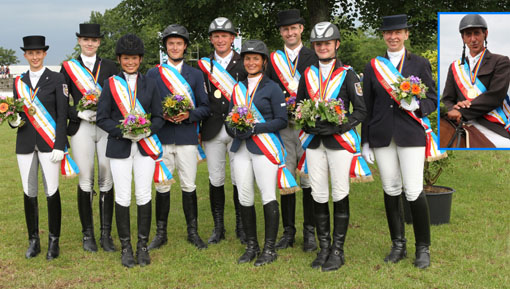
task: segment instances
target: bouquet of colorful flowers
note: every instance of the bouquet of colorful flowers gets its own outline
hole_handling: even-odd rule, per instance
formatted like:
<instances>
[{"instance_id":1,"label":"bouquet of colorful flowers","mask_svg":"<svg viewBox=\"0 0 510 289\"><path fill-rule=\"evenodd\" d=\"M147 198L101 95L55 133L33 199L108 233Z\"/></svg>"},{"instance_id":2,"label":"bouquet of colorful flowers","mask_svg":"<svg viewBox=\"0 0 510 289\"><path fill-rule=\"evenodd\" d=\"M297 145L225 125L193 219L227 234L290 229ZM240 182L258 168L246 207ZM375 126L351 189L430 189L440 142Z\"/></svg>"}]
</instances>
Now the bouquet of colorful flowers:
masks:
<instances>
[{"instance_id":1,"label":"bouquet of colorful flowers","mask_svg":"<svg viewBox=\"0 0 510 289\"><path fill-rule=\"evenodd\" d=\"M136 136L138 135L150 133L151 131L150 129L151 123L150 119L151 115L149 114L146 115L135 111L131 111L125 118L124 120L120 120L120 124L116 126L121 129L122 133L126 135Z\"/></svg>"},{"instance_id":2,"label":"bouquet of colorful flowers","mask_svg":"<svg viewBox=\"0 0 510 289\"><path fill-rule=\"evenodd\" d=\"M340 99L317 100L307 99L300 102L297 107L294 113L296 124L298 128L307 127L315 127L316 121L325 121L337 125L343 124L348 120L345 116L344 102Z\"/></svg>"},{"instance_id":3,"label":"bouquet of colorful flowers","mask_svg":"<svg viewBox=\"0 0 510 289\"><path fill-rule=\"evenodd\" d=\"M398 77L397 82L393 84L396 97L398 101L402 101L403 99L409 104L411 103L413 96L419 99L426 98L426 94L428 87L424 84L422 82L420 78L415 76L411 76L406 78Z\"/></svg>"},{"instance_id":4,"label":"bouquet of colorful flowers","mask_svg":"<svg viewBox=\"0 0 510 289\"><path fill-rule=\"evenodd\" d=\"M77 111L81 111L90 110L97 111L97 105L99 97L99 92L94 90L88 90L79 101L76 106Z\"/></svg>"},{"instance_id":5,"label":"bouquet of colorful flowers","mask_svg":"<svg viewBox=\"0 0 510 289\"><path fill-rule=\"evenodd\" d=\"M185 112L193 109L193 105L190 100L186 97L182 95L176 94L172 94L170 95L169 95L164 99L162 104L163 108L163 114L165 118L173 117Z\"/></svg>"},{"instance_id":6,"label":"bouquet of colorful flowers","mask_svg":"<svg viewBox=\"0 0 510 289\"><path fill-rule=\"evenodd\" d=\"M286 104L287 112L289 116L292 116L295 110L296 106L296 97L294 96L289 96L285 98Z\"/></svg>"},{"instance_id":7,"label":"bouquet of colorful flowers","mask_svg":"<svg viewBox=\"0 0 510 289\"><path fill-rule=\"evenodd\" d=\"M232 110L227 117L226 120L230 128L234 128L240 131L246 131L253 128L255 124L254 112L246 106L234 106Z\"/></svg>"},{"instance_id":8,"label":"bouquet of colorful flowers","mask_svg":"<svg viewBox=\"0 0 510 289\"><path fill-rule=\"evenodd\" d=\"M5 121L14 121L18 118L17 113L22 112L23 112L23 100L19 99L15 99L11 97L0 96L0 124L1 124ZM22 120L19 126L23 126L24 122Z\"/></svg>"}]
</instances>

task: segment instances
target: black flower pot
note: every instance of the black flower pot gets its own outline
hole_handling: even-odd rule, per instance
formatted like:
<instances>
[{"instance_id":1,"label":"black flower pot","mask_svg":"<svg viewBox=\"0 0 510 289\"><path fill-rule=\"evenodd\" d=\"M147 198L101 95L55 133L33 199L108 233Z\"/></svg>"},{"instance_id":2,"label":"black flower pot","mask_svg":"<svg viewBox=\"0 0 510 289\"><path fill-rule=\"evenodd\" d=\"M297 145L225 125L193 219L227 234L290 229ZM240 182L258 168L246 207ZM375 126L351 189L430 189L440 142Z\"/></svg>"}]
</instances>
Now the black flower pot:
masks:
<instances>
[{"instance_id":1,"label":"black flower pot","mask_svg":"<svg viewBox=\"0 0 510 289\"><path fill-rule=\"evenodd\" d=\"M450 222L452 200L452 196L455 190L451 188L442 186L431 186L429 187L425 187L424 191L426 195L429 207L430 219L431 225L435 225L446 224ZM402 194L405 222L408 224L412 224L412 217L409 204L407 200L403 194Z\"/></svg>"}]
</instances>

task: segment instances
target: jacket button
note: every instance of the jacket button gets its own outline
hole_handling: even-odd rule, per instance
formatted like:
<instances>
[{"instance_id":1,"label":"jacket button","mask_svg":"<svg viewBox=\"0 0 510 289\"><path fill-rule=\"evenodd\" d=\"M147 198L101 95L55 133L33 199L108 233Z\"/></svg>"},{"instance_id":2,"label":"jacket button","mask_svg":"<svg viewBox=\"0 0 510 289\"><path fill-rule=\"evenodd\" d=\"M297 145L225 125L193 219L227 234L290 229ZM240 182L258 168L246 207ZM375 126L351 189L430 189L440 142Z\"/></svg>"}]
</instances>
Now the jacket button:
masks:
<instances>
[{"instance_id":1,"label":"jacket button","mask_svg":"<svg viewBox=\"0 0 510 289\"><path fill-rule=\"evenodd\" d=\"M393 105L390 105L390 108L393 108Z\"/></svg>"},{"instance_id":2,"label":"jacket button","mask_svg":"<svg viewBox=\"0 0 510 289\"><path fill-rule=\"evenodd\" d=\"M224 100L223 102L222 100L222 104L225 104Z\"/></svg>"}]
</instances>

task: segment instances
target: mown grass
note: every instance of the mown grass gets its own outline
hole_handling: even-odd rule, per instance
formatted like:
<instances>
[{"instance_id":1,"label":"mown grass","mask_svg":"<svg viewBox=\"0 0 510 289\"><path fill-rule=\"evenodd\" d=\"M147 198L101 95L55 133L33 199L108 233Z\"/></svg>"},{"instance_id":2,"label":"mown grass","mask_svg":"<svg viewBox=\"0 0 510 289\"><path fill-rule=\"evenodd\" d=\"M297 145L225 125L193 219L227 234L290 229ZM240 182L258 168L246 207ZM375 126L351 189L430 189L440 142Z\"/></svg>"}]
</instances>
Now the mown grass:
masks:
<instances>
[{"instance_id":1,"label":"mown grass","mask_svg":"<svg viewBox=\"0 0 510 289\"><path fill-rule=\"evenodd\" d=\"M293 248L279 252L279 259L274 263L257 269L251 264L237 265L236 261L245 249L234 237L234 215L231 188L227 186L226 216L227 240L200 252L186 242L185 220L182 211L180 191L177 184L172 188L169 233L170 242L161 249L151 252L152 265L127 269L120 265L120 253L85 253L81 247L81 228L76 206L76 179L61 179L61 189L63 212L61 243L61 256L56 260L49 262L45 260L48 233L46 203L42 192L39 197L41 238L43 251L38 257L27 261L23 256L28 243L23 210L22 189L14 151L15 131L5 125L0 127L1 172L0 207L0 288L386 288L508 288L510 283L510 207L508 186L510 159L507 151L471 152L464 151L456 152L455 162L440 179L439 184L455 188L450 225L432 226L432 266L425 271L413 268L414 252L412 226L406 225L409 248L408 258L395 265L384 264L383 259L391 246L383 206L381 185L375 169L375 182L363 184L352 184L350 197L351 219L345 247L346 265L336 272L323 273L308 266L316 254L301 252L302 238L301 232L302 226L301 193L298 191L297 242ZM208 239L213 225L209 207L207 170L205 164L200 164L198 176L199 232L203 239ZM258 197L257 206L259 241L263 243L263 212ZM136 237L136 211L133 198L131 217L133 245ZM94 212L97 236L99 232L97 198L95 198ZM113 234L116 245L120 246L115 228ZM156 233L154 220L150 238Z\"/></svg>"}]
</instances>

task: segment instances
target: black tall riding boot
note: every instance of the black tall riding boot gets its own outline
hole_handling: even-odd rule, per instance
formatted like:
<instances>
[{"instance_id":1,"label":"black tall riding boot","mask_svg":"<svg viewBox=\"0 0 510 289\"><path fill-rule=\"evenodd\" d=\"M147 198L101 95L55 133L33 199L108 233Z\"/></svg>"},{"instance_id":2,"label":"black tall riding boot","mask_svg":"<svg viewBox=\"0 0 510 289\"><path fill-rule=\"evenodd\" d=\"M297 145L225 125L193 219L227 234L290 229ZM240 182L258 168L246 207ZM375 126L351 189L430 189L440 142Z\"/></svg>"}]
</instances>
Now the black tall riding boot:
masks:
<instances>
[{"instance_id":1,"label":"black tall riding boot","mask_svg":"<svg viewBox=\"0 0 510 289\"><path fill-rule=\"evenodd\" d=\"M105 252L111 252L116 251L116 249L111 236L112 224L113 215L114 209L114 193L113 188L106 192L100 192L99 202L100 216L100 228L101 232L100 243L101 246Z\"/></svg>"},{"instance_id":2,"label":"black tall riding boot","mask_svg":"<svg viewBox=\"0 0 510 289\"><path fill-rule=\"evenodd\" d=\"M150 258L147 246L148 241L149 237L151 224L152 214L152 203L150 200L146 205L137 206L137 217L138 235L138 239L136 255L137 263L142 267L150 264Z\"/></svg>"},{"instance_id":3,"label":"black tall riding boot","mask_svg":"<svg viewBox=\"0 0 510 289\"><path fill-rule=\"evenodd\" d=\"M115 213L117 229L119 237L121 244L121 261L122 265L126 267L131 268L135 266L135 261L134 257L131 243L130 226L130 214L129 207L125 207L115 203Z\"/></svg>"},{"instance_id":4,"label":"black tall riding boot","mask_svg":"<svg viewBox=\"0 0 510 289\"><path fill-rule=\"evenodd\" d=\"M278 232L279 222L279 211L278 202L275 200L264 205L265 232L265 239L264 248L262 252L253 265L258 266L264 265L275 261L277 258L277 254L275 250L275 244Z\"/></svg>"},{"instance_id":5,"label":"black tall riding boot","mask_svg":"<svg viewBox=\"0 0 510 289\"><path fill-rule=\"evenodd\" d=\"M220 241L225 239L224 217L225 197L224 186L216 187L209 183L209 193L211 210L214 223L214 228L212 234L208 240L208 244L215 244L220 242Z\"/></svg>"},{"instance_id":6,"label":"black tall riding boot","mask_svg":"<svg viewBox=\"0 0 510 289\"><path fill-rule=\"evenodd\" d=\"M58 190L51 196L47 198L48 217L49 229L49 241L48 250L46 258L48 260L56 259L59 255L59 240L61 229L61 202L59 190Z\"/></svg>"},{"instance_id":7,"label":"black tall riding boot","mask_svg":"<svg viewBox=\"0 0 510 289\"><path fill-rule=\"evenodd\" d=\"M156 210L156 234L154 238L148 247L149 250L155 249L159 248L164 245L168 242L167 231L167 226L168 218L170 207L170 191L162 193L158 192L156 194L156 206L155 204Z\"/></svg>"},{"instance_id":8,"label":"black tall riding boot","mask_svg":"<svg viewBox=\"0 0 510 289\"><path fill-rule=\"evenodd\" d=\"M280 196L281 200L282 220L284 231L282 236L276 245L276 249L280 250L285 248L292 247L295 240L296 229L295 226L295 219L296 197L296 193L291 193L293 194L283 195Z\"/></svg>"},{"instance_id":9,"label":"black tall riding boot","mask_svg":"<svg viewBox=\"0 0 510 289\"><path fill-rule=\"evenodd\" d=\"M83 191L78 184L77 192L77 196L78 206L79 215L82 226L83 240L82 238L83 246L83 250L91 252L97 252L97 247L94 235L93 217L92 206L93 191L89 192Z\"/></svg>"},{"instance_id":10,"label":"black tall riding boot","mask_svg":"<svg viewBox=\"0 0 510 289\"><path fill-rule=\"evenodd\" d=\"M385 193L384 194L384 202L388 225L392 242L391 252L385 257L384 261L389 262L396 263L405 258L407 253L406 249L405 228L404 222L402 205L401 196L391 196Z\"/></svg>"},{"instance_id":11,"label":"black tall riding boot","mask_svg":"<svg viewBox=\"0 0 510 289\"><path fill-rule=\"evenodd\" d=\"M183 208L187 225L187 230L188 234L187 241L194 245L199 249L204 249L208 246L203 242L198 233L198 226L197 222L198 222L197 202L196 189L192 192L188 192L182 191L182 198Z\"/></svg>"},{"instance_id":12,"label":"black tall riding boot","mask_svg":"<svg viewBox=\"0 0 510 289\"><path fill-rule=\"evenodd\" d=\"M314 200L313 202L314 210L314 215L315 223L319 245L320 249L315 260L311 263L311 267L315 269L320 268L326 261L328 257L331 247L330 224L330 218L329 207L328 202L324 203L319 203Z\"/></svg>"},{"instance_id":13,"label":"black tall riding boot","mask_svg":"<svg viewBox=\"0 0 510 289\"><path fill-rule=\"evenodd\" d=\"M345 262L343 246L344 246L346 235L348 228L350 212L349 209L349 200L348 195L341 200L334 203L334 222L333 241L329 256L326 262L322 266L322 272L338 270Z\"/></svg>"},{"instance_id":14,"label":"black tall riding boot","mask_svg":"<svg viewBox=\"0 0 510 289\"><path fill-rule=\"evenodd\" d=\"M254 206L244 206L240 205L240 212L244 230L246 239L246 248L245 252L238 260L238 264L250 262L256 258L260 251L260 248L258 242L257 235L256 212Z\"/></svg>"},{"instance_id":15,"label":"black tall riding boot","mask_svg":"<svg viewBox=\"0 0 510 289\"><path fill-rule=\"evenodd\" d=\"M237 186L233 185L233 199L235 210L236 222L236 226L235 230L236 234L236 237L240 240L241 244L246 244L246 235L243 229L243 224L241 214L241 206L239 202L239 200Z\"/></svg>"},{"instance_id":16,"label":"black tall riding boot","mask_svg":"<svg viewBox=\"0 0 510 289\"><path fill-rule=\"evenodd\" d=\"M37 197L29 197L24 192L24 202L25 216L28 233L29 246L26 252L25 257L30 258L36 257L41 251L39 234L38 201Z\"/></svg>"},{"instance_id":17,"label":"black tall riding boot","mask_svg":"<svg viewBox=\"0 0 510 289\"><path fill-rule=\"evenodd\" d=\"M313 208L313 199L311 193L311 188L302 188L303 196L303 220L304 218L303 225L303 251L310 252L316 250L317 246L315 236L315 230Z\"/></svg>"},{"instance_id":18,"label":"black tall riding boot","mask_svg":"<svg viewBox=\"0 0 510 289\"><path fill-rule=\"evenodd\" d=\"M429 247L431 243L430 232L430 221L428 203L424 192L423 191L415 201L409 201L410 206L413 219L413 225L416 243L416 254L415 252L416 259L414 264L417 268L424 269L430 266L430 254Z\"/></svg>"}]
</instances>

